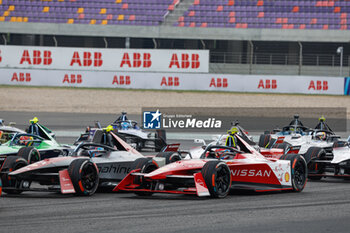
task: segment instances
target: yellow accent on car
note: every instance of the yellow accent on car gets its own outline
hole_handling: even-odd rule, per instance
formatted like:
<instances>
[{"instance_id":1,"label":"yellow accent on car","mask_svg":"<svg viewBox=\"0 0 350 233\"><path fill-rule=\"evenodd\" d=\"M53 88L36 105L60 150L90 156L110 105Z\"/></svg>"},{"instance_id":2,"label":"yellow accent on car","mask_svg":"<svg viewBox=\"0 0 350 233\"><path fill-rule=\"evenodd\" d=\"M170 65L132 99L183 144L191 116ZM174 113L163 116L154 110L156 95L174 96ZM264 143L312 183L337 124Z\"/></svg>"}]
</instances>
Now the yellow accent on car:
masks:
<instances>
[{"instance_id":1,"label":"yellow accent on car","mask_svg":"<svg viewBox=\"0 0 350 233\"><path fill-rule=\"evenodd\" d=\"M239 131L237 127L232 127L231 129L226 132L231 135L232 134L238 133Z\"/></svg>"},{"instance_id":2,"label":"yellow accent on car","mask_svg":"<svg viewBox=\"0 0 350 233\"><path fill-rule=\"evenodd\" d=\"M113 131L113 129L114 129L112 125L108 125L104 130L107 132Z\"/></svg>"},{"instance_id":3,"label":"yellow accent on car","mask_svg":"<svg viewBox=\"0 0 350 233\"><path fill-rule=\"evenodd\" d=\"M38 122L39 121L37 117L35 117L29 121L31 122L29 123L34 123L34 124Z\"/></svg>"},{"instance_id":4,"label":"yellow accent on car","mask_svg":"<svg viewBox=\"0 0 350 233\"><path fill-rule=\"evenodd\" d=\"M321 116L319 119L319 121L325 121L326 120L324 116Z\"/></svg>"}]
</instances>

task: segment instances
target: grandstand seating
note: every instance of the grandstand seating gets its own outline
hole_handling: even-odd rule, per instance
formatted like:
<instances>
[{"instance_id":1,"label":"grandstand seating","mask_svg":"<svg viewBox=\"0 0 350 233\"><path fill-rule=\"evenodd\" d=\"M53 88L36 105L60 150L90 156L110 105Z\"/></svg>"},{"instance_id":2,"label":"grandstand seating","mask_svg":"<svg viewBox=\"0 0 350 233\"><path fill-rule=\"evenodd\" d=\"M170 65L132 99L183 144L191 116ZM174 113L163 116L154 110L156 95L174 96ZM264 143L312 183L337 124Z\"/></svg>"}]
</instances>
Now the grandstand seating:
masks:
<instances>
[{"instance_id":1,"label":"grandstand seating","mask_svg":"<svg viewBox=\"0 0 350 233\"><path fill-rule=\"evenodd\" d=\"M138 25L158 25L163 21L170 10L174 9L174 5L178 3L179 0L98 0L9 0L0 0L0 21L25 22L61 23L76 24L115 24Z\"/></svg>"},{"instance_id":2,"label":"grandstand seating","mask_svg":"<svg viewBox=\"0 0 350 233\"><path fill-rule=\"evenodd\" d=\"M182 27L218 27L241 28L267 28L290 29L330 29L343 30L350 29L350 1L340 0L214 0L195 0L194 3L178 20L174 25Z\"/></svg>"},{"instance_id":3,"label":"grandstand seating","mask_svg":"<svg viewBox=\"0 0 350 233\"><path fill-rule=\"evenodd\" d=\"M173 26L186 27L217 27L240 28L267 28L290 29L326 29L345 30L350 29L350 0L345 0L196 0ZM64 23L68 24L139 25L156 26L164 22L166 16L173 10L180 0L58 0L0 0L0 21L23 22Z\"/></svg>"}]
</instances>

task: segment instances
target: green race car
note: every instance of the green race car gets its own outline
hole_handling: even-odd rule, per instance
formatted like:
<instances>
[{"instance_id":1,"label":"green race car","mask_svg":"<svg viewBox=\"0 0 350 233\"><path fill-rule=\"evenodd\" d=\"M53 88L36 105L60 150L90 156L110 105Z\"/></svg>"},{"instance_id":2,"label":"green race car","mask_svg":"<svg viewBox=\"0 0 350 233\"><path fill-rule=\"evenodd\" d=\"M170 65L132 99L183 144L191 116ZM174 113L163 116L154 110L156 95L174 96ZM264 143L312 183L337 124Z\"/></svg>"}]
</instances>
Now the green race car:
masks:
<instances>
[{"instance_id":1,"label":"green race car","mask_svg":"<svg viewBox=\"0 0 350 233\"><path fill-rule=\"evenodd\" d=\"M69 154L69 152L73 150L71 146L59 144L56 140L52 137L50 132L40 124L36 124L36 128L37 130L36 134L28 133L18 133L14 134L10 140L5 143L0 145L0 169L7 156L17 155L26 159L30 163L44 159L49 158L56 157L60 155L65 156Z\"/></svg>"}]
</instances>

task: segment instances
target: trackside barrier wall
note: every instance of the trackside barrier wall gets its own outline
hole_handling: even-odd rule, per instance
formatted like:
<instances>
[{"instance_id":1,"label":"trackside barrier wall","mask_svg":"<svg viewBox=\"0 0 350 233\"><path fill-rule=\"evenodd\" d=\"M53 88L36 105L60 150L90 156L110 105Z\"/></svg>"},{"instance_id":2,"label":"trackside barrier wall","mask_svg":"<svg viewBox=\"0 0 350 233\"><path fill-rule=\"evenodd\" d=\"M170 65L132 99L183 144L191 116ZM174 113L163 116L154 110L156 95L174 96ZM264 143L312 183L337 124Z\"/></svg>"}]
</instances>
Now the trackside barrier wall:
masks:
<instances>
[{"instance_id":1,"label":"trackside barrier wall","mask_svg":"<svg viewBox=\"0 0 350 233\"><path fill-rule=\"evenodd\" d=\"M154 72L175 72L198 73L209 73L209 50L176 50L154 49L103 49L81 48L53 47L10 46L0 46L0 68L44 69L53 70L63 70L116 71L131 72L129 71Z\"/></svg>"},{"instance_id":2,"label":"trackside barrier wall","mask_svg":"<svg viewBox=\"0 0 350 233\"><path fill-rule=\"evenodd\" d=\"M231 75L223 74L158 72L127 72L91 71L32 69L22 69L0 68L0 84L11 85L46 86L71 87L90 87L113 88L138 89L177 90L206 90L236 92L286 93L316 94L349 95L350 78L330 77L294 76L250 75Z\"/></svg>"}]
</instances>

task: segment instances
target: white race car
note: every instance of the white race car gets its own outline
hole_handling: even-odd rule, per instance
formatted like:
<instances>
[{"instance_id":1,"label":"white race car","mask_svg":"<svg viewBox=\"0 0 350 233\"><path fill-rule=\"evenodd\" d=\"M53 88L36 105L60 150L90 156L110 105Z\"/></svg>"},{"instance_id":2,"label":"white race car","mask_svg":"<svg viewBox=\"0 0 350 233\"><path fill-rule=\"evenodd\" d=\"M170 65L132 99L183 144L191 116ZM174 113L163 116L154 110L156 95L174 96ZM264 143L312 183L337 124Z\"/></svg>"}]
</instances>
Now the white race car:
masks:
<instances>
[{"instance_id":1,"label":"white race car","mask_svg":"<svg viewBox=\"0 0 350 233\"><path fill-rule=\"evenodd\" d=\"M331 176L334 177L338 177L348 179L350 178L350 136L347 141L340 141L334 142L332 149L333 149L331 154L326 153L326 152L323 148L315 147L311 147L313 153L310 153L310 161L308 166L309 168L309 178L313 180L319 180L323 177L327 177Z\"/></svg>"},{"instance_id":2,"label":"white race car","mask_svg":"<svg viewBox=\"0 0 350 233\"><path fill-rule=\"evenodd\" d=\"M318 180L326 176L341 176L350 177L350 153L349 144L350 136L348 141L340 141L340 136L336 135L325 122L325 118L321 117L317 126L313 129L308 128L303 126L301 123L296 115L295 118L290 125L284 127L282 131L271 134L264 134L260 136L259 145L261 144L267 148L273 145L280 145L292 147L295 152L304 156L305 159L308 164L309 178L314 180Z\"/></svg>"}]
</instances>

